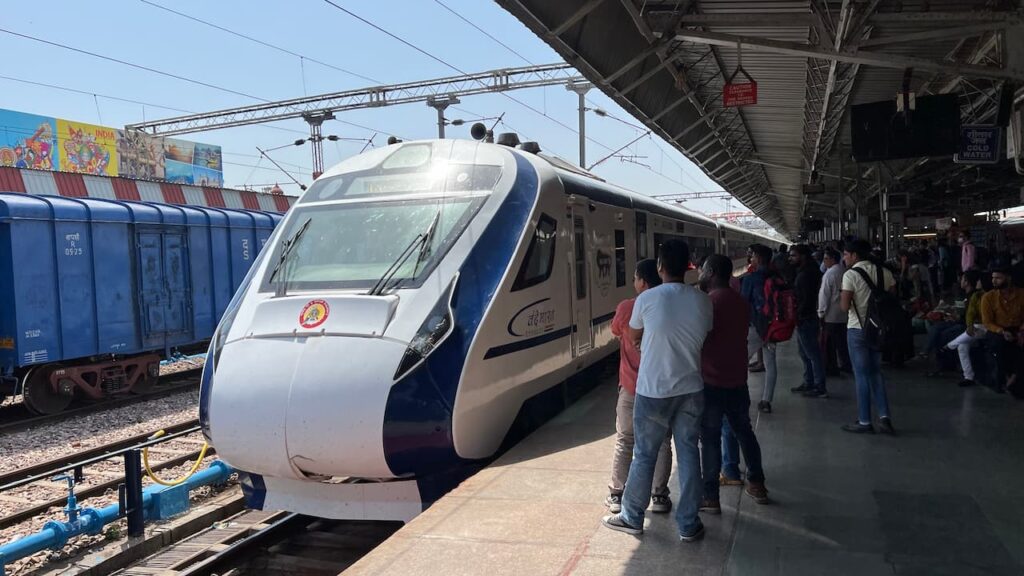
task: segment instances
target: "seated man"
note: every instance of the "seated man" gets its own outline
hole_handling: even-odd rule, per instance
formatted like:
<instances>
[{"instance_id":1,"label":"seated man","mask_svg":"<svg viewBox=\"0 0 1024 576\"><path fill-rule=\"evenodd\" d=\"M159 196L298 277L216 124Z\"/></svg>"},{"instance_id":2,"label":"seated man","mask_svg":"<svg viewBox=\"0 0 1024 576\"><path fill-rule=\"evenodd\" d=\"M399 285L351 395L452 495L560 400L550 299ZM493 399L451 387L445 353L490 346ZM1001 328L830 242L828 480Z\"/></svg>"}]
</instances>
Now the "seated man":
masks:
<instances>
[{"instance_id":1,"label":"seated man","mask_svg":"<svg viewBox=\"0 0 1024 576\"><path fill-rule=\"evenodd\" d=\"M1016 370L1020 361L1021 349L1017 340L1018 332L1024 320L1024 289L1014 287L1007 268L998 268L992 271L993 289L983 296L980 303L982 322L986 331L985 343L993 370L990 385L997 393L1005 393L1007 385L1016 386Z\"/></svg>"},{"instance_id":2,"label":"seated man","mask_svg":"<svg viewBox=\"0 0 1024 576\"><path fill-rule=\"evenodd\" d=\"M966 308L964 317L966 328L964 332L945 345L950 350L956 350L959 356L963 377L958 386L968 387L975 385L975 373L970 355L972 345L985 334L985 326L981 323L980 306L981 300L986 291L984 288L986 283L981 282L983 277L979 270L969 270L962 275L960 285L967 298Z\"/></svg>"}]
</instances>

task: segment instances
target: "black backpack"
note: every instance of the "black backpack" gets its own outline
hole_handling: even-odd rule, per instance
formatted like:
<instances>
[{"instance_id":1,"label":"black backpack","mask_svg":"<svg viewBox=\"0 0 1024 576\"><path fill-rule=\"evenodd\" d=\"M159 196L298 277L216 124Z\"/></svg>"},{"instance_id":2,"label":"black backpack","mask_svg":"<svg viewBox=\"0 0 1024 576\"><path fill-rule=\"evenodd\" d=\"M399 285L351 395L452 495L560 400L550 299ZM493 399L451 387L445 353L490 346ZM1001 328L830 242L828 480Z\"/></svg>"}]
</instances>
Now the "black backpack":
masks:
<instances>
[{"instance_id":1,"label":"black backpack","mask_svg":"<svg viewBox=\"0 0 1024 576\"><path fill-rule=\"evenodd\" d=\"M907 320L907 315L898 297L884 288L884 268L876 263L877 282L873 282L867 272L860 268L851 268L858 273L868 285L870 292L866 313L862 315L856 305L856 298L852 301L862 328L866 343L872 350L881 350L895 346L902 346L911 333L912 326Z\"/></svg>"}]
</instances>

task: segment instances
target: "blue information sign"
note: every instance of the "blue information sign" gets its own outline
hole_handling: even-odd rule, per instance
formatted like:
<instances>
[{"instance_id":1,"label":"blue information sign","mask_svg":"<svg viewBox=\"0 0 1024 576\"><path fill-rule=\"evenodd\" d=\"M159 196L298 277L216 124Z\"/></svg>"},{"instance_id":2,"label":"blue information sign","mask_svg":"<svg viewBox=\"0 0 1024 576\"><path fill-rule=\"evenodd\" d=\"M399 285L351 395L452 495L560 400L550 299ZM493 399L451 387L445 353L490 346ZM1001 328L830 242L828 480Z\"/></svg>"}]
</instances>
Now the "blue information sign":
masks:
<instances>
[{"instance_id":1,"label":"blue information sign","mask_svg":"<svg viewBox=\"0 0 1024 576\"><path fill-rule=\"evenodd\" d=\"M958 163L981 164L997 163L999 159L1001 128L993 126L966 125L961 127L961 133L959 151L954 160Z\"/></svg>"}]
</instances>

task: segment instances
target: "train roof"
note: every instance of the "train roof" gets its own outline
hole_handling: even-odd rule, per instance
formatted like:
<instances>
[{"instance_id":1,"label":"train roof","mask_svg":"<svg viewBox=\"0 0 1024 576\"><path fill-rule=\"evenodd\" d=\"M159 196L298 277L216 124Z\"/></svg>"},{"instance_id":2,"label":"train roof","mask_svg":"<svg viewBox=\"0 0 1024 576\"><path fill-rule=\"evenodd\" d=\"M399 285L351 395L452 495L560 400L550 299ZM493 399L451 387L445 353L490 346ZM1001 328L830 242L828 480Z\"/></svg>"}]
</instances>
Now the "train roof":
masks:
<instances>
[{"instance_id":1,"label":"train roof","mask_svg":"<svg viewBox=\"0 0 1024 576\"><path fill-rule=\"evenodd\" d=\"M639 209L673 218L684 218L697 221L709 226L722 228L763 240L775 244L779 241L766 235L748 230L731 224L719 222L697 212L632 191L613 184L577 166L571 164L560 158L542 154L536 155L548 162L558 172L560 177L567 178L585 186L589 190L595 194L587 197L609 204L632 209Z\"/></svg>"}]
</instances>

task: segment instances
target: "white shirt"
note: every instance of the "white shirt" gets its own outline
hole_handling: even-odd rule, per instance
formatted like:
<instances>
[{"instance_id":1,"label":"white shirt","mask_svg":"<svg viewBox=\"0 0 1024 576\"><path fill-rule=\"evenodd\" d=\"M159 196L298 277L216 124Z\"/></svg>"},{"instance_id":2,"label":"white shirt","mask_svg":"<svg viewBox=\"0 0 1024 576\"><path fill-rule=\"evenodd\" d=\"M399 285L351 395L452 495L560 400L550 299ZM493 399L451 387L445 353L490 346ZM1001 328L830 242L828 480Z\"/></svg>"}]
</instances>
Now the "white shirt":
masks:
<instances>
[{"instance_id":1,"label":"white shirt","mask_svg":"<svg viewBox=\"0 0 1024 576\"><path fill-rule=\"evenodd\" d=\"M631 328L644 331L641 343L641 356L636 390L637 394L652 398L666 398L703 391L704 384L701 373L701 352L705 339L713 324L712 305L708 295L690 286L680 283L667 283L643 292L636 299L630 323Z\"/></svg>"},{"instance_id":2,"label":"white shirt","mask_svg":"<svg viewBox=\"0 0 1024 576\"><path fill-rule=\"evenodd\" d=\"M864 317L867 313L870 289L861 275L853 269L860 268L866 272L873 283L877 283L877 270L874 264L865 260L858 262L843 275L842 290L853 292L853 299L848 314L847 329L861 329L860 317ZM883 268L884 289L888 290L895 285L895 279L890 270Z\"/></svg>"},{"instance_id":3,"label":"white shirt","mask_svg":"<svg viewBox=\"0 0 1024 576\"><path fill-rule=\"evenodd\" d=\"M841 310L840 301L841 285L844 271L844 267L842 263L837 263L828 268L823 276L818 298L818 316L828 323L842 323L848 321L847 314Z\"/></svg>"}]
</instances>

